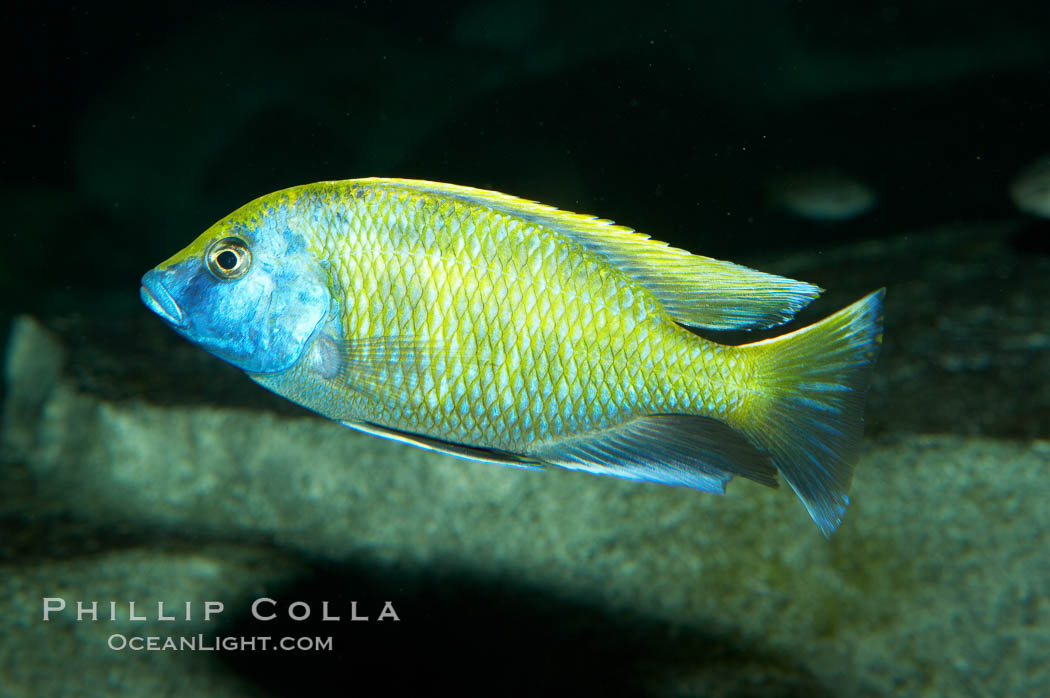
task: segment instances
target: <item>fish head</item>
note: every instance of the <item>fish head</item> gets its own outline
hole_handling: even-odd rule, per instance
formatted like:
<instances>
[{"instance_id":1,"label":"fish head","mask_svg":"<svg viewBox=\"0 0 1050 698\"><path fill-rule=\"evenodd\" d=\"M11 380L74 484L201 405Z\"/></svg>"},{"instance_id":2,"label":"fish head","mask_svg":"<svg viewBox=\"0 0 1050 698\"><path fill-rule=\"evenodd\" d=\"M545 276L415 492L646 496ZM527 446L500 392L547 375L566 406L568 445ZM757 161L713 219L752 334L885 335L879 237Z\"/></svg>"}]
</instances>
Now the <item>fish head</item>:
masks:
<instances>
[{"instance_id":1,"label":"fish head","mask_svg":"<svg viewBox=\"0 0 1050 698\"><path fill-rule=\"evenodd\" d=\"M319 257L303 236L293 230L290 217L278 207L256 208L254 212L241 210L212 226L192 243L142 276L140 295L144 303L177 332L209 352L250 373L271 373L285 370L297 362L328 315L331 299Z\"/></svg>"}]
</instances>

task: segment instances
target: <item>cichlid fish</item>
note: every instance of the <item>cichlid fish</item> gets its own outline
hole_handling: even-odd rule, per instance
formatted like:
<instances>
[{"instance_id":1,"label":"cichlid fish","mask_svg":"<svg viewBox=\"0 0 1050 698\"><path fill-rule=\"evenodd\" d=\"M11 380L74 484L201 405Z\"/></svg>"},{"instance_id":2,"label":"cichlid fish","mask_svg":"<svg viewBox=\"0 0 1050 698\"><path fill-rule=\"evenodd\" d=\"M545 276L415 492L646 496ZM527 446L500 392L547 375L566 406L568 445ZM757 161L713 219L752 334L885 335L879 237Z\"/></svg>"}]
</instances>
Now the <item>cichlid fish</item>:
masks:
<instances>
[{"instance_id":1,"label":"cichlid fish","mask_svg":"<svg viewBox=\"0 0 1050 698\"><path fill-rule=\"evenodd\" d=\"M260 197L216 223L187 247L144 275L140 295L147 306L189 340L238 367L265 388L355 429L470 459L524 467L548 465L723 494L727 481L738 475L775 488L781 473L826 536L840 525L861 437L866 394L881 338L882 289L808 328L742 346L726 346L701 338L683 326L717 329L765 328L785 322L822 291L814 285L687 253L605 220L563 211L496 192L425 181L376 178L308 184Z\"/></svg>"}]
</instances>

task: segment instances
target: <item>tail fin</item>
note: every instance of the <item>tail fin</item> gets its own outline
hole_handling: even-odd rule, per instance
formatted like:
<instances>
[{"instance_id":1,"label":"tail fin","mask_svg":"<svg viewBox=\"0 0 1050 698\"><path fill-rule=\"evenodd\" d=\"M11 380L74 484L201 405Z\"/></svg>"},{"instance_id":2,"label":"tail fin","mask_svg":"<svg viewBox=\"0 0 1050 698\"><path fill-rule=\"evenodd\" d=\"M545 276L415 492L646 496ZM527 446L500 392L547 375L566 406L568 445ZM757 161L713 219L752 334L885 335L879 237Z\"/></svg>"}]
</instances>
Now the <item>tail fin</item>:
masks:
<instances>
[{"instance_id":1,"label":"tail fin","mask_svg":"<svg viewBox=\"0 0 1050 698\"><path fill-rule=\"evenodd\" d=\"M880 289L820 322L783 336L746 345L746 350L755 357L760 373L757 378L768 401L739 426L755 444L771 454L776 465L826 537L838 528L849 502L848 493L862 435L864 410L871 374L882 338L882 305L885 289Z\"/></svg>"}]
</instances>

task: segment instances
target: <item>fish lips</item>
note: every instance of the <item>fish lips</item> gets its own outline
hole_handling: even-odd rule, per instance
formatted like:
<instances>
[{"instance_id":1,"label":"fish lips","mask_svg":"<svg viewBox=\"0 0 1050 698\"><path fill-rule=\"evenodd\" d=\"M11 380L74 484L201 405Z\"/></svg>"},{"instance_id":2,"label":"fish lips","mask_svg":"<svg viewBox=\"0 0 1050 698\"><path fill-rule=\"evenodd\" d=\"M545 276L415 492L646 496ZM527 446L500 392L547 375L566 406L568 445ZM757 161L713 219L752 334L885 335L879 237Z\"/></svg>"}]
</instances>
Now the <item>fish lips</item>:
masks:
<instances>
[{"instance_id":1,"label":"fish lips","mask_svg":"<svg viewBox=\"0 0 1050 698\"><path fill-rule=\"evenodd\" d=\"M147 307L177 329L185 328L187 324L187 318L164 284L160 274L157 270L151 270L142 277L140 292L140 297Z\"/></svg>"}]
</instances>

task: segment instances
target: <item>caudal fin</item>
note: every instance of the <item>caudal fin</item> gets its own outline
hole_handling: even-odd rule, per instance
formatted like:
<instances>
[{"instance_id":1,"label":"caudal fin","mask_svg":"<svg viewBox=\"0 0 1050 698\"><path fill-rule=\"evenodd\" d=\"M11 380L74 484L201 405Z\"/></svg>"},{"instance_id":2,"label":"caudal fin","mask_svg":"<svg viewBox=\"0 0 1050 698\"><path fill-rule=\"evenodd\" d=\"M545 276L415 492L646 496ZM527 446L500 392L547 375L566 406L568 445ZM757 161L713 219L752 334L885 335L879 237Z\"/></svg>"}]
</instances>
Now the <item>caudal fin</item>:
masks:
<instances>
[{"instance_id":1,"label":"caudal fin","mask_svg":"<svg viewBox=\"0 0 1050 698\"><path fill-rule=\"evenodd\" d=\"M871 375L882 338L882 302L886 290L882 288L820 322L779 337L746 345L761 373L755 378L767 399L749 415L746 423L738 425L752 441L772 456L775 465L805 505L811 517L827 537L838 528L849 502L848 492L862 437L864 408Z\"/></svg>"}]
</instances>

